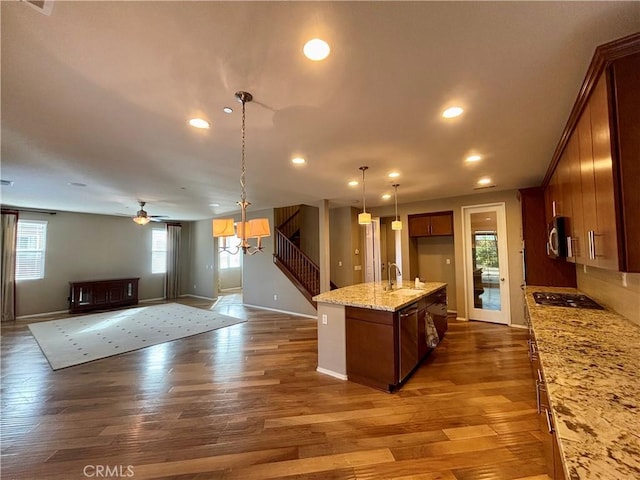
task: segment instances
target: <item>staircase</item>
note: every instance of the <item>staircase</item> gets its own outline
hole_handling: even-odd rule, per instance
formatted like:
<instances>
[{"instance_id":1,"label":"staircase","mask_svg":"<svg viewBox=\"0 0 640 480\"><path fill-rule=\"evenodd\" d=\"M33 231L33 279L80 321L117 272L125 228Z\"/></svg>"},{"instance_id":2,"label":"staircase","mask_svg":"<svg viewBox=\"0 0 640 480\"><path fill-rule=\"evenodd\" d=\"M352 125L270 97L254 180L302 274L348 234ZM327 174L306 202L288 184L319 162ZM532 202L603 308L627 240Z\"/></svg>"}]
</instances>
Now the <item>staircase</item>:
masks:
<instances>
[{"instance_id":1,"label":"staircase","mask_svg":"<svg viewBox=\"0 0 640 480\"><path fill-rule=\"evenodd\" d=\"M300 206L294 206L274 210L275 226L274 239L275 251L273 257L274 262L312 305L317 306L312 297L320 293L320 269L300 248ZM332 283L331 288L336 288Z\"/></svg>"}]
</instances>

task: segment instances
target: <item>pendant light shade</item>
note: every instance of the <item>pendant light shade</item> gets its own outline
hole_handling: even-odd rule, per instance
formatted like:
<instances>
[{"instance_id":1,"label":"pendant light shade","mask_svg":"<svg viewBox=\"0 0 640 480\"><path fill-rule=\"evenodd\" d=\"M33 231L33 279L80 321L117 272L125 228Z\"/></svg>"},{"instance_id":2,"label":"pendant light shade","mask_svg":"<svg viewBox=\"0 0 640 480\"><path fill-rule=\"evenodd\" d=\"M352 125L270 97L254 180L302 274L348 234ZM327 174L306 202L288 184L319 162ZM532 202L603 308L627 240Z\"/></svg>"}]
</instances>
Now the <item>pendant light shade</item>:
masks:
<instances>
[{"instance_id":1,"label":"pendant light shade","mask_svg":"<svg viewBox=\"0 0 640 480\"><path fill-rule=\"evenodd\" d=\"M394 189L395 207L395 219L392 223L392 230L402 230L402 223L399 219L398 217L397 198L397 189L399 185L400 184L393 184Z\"/></svg>"},{"instance_id":2,"label":"pendant light shade","mask_svg":"<svg viewBox=\"0 0 640 480\"><path fill-rule=\"evenodd\" d=\"M365 172L368 168L368 166L362 166L358 169L362 171L362 183L363 205L363 212L358 215L358 223L361 225L366 225L371 224L371 214L366 212L366 208L365 185Z\"/></svg>"},{"instance_id":3,"label":"pendant light shade","mask_svg":"<svg viewBox=\"0 0 640 480\"><path fill-rule=\"evenodd\" d=\"M241 199L237 204L241 209L241 221L236 223L234 232L234 218L214 219L212 225L214 238L222 238L222 243L219 250L233 254L238 253L242 249L243 253L252 255L263 250L261 239L270 236L269 220L266 218L260 218L247 220L246 215L247 208L251 205L246 199L246 195L245 176L246 172L245 153L245 104L253 99L251 93L240 91L235 94L237 100L242 103L242 157L240 182L241 186ZM226 244L226 240L234 235L240 239L240 243L232 251ZM253 246L248 241L254 237L257 245Z\"/></svg>"}]
</instances>

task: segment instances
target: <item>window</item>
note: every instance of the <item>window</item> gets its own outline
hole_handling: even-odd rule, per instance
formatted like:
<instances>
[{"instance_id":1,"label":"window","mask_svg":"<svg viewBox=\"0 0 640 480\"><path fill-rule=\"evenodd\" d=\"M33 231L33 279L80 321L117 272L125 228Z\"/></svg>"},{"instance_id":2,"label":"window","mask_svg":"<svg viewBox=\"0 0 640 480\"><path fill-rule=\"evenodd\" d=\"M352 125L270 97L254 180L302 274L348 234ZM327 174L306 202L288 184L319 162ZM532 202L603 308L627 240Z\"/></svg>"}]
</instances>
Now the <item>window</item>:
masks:
<instances>
[{"instance_id":1,"label":"window","mask_svg":"<svg viewBox=\"0 0 640 480\"><path fill-rule=\"evenodd\" d=\"M238 253L234 254L224 251L220 251L219 256L219 269L221 270L225 269L240 268L241 254ZM236 246L240 244L241 240L235 236L231 236L223 239L228 247L234 250Z\"/></svg>"},{"instance_id":2,"label":"window","mask_svg":"<svg viewBox=\"0 0 640 480\"><path fill-rule=\"evenodd\" d=\"M167 251L167 233L165 228L161 229L157 228L152 230L152 269L151 273L154 274L166 273Z\"/></svg>"},{"instance_id":3,"label":"window","mask_svg":"<svg viewBox=\"0 0 640 480\"><path fill-rule=\"evenodd\" d=\"M19 220L17 230L16 265L16 272L15 276L16 280L27 280L40 279L44 278L47 221Z\"/></svg>"}]
</instances>

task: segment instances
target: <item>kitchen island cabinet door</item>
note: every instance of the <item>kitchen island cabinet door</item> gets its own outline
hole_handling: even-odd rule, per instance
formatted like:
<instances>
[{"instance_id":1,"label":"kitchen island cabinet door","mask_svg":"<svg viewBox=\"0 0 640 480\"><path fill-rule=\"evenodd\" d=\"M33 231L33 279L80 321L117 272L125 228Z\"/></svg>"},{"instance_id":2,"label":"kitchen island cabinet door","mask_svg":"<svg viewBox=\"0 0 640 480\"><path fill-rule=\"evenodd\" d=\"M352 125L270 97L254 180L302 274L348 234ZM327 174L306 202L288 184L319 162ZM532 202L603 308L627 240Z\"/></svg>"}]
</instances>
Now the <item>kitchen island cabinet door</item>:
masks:
<instances>
[{"instance_id":1,"label":"kitchen island cabinet door","mask_svg":"<svg viewBox=\"0 0 640 480\"><path fill-rule=\"evenodd\" d=\"M394 313L350 307L345 307L346 327L346 349L347 375L350 380L387 391L391 390L398 382L397 364L398 352L398 332L394 325Z\"/></svg>"}]
</instances>

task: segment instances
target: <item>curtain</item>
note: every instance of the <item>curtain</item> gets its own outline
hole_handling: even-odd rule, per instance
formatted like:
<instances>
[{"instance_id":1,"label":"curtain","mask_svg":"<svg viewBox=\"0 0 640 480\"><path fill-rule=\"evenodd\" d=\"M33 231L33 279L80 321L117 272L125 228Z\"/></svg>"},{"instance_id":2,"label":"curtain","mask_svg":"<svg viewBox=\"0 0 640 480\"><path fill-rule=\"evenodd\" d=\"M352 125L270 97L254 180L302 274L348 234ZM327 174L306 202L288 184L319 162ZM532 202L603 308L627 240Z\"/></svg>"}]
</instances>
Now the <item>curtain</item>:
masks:
<instances>
[{"instance_id":1,"label":"curtain","mask_svg":"<svg viewBox=\"0 0 640 480\"><path fill-rule=\"evenodd\" d=\"M1 216L2 231L0 235L0 247L2 258L2 264L0 270L0 282L2 306L1 317L1 322L8 322L15 321L15 278L16 256L17 229L18 213L13 211L2 211Z\"/></svg>"},{"instance_id":2,"label":"curtain","mask_svg":"<svg viewBox=\"0 0 640 480\"><path fill-rule=\"evenodd\" d=\"M167 258L166 289L166 299L174 299L180 296L180 259L181 237L181 224L167 224Z\"/></svg>"}]
</instances>

